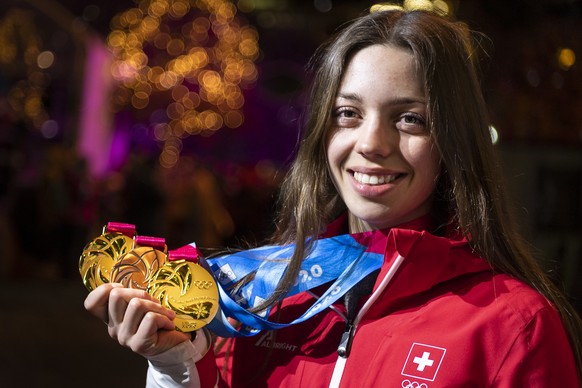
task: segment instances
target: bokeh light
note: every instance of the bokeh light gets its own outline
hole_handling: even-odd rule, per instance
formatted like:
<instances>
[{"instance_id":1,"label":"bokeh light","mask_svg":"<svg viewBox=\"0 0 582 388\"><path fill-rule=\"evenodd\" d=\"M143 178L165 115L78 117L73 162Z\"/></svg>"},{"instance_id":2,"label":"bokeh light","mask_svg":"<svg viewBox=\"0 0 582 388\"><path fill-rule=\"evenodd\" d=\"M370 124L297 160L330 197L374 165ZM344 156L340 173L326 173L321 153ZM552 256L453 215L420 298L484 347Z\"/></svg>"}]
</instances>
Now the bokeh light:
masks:
<instances>
[{"instance_id":1,"label":"bokeh light","mask_svg":"<svg viewBox=\"0 0 582 388\"><path fill-rule=\"evenodd\" d=\"M576 57L575 53L572 49L568 48L560 48L558 51L558 62L560 67L565 70L569 70L574 65L576 61Z\"/></svg>"},{"instance_id":2,"label":"bokeh light","mask_svg":"<svg viewBox=\"0 0 582 388\"><path fill-rule=\"evenodd\" d=\"M52 51L42 51L43 40L31 12L23 9L14 8L8 11L0 21L0 67L11 69L15 74L20 73L24 76L14 81L9 87L6 94L7 98L7 104L12 114L19 119L40 131L43 125L49 118L43 99L50 80L45 71L54 64L55 56ZM5 72L3 76L10 77Z\"/></svg>"},{"instance_id":3,"label":"bokeh light","mask_svg":"<svg viewBox=\"0 0 582 388\"><path fill-rule=\"evenodd\" d=\"M258 32L236 15L237 7L228 0L141 0L135 7L116 15L112 21L112 29L107 38L107 43L114 56L111 74L125 92L116 93L114 100L117 109L156 110L161 101L166 117L165 123L157 122L154 131L157 140L165 142L160 159L161 166L171 167L177 163L180 147L174 146L188 136L199 134L207 136L223 127L236 128L244 123L242 109L244 102L243 90L253 85L258 77L255 62L259 55Z\"/></svg>"},{"instance_id":4,"label":"bokeh light","mask_svg":"<svg viewBox=\"0 0 582 388\"><path fill-rule=\"evenodd\" d=\"M431 12L436 12L442 15L449 15L451 8L446 0L404 0L402 6L398 5L394 2L376 3L370 7L370 11L373 12L383 11L395 9L416 10L423 10Z\"/></svg>"}]
</instances>

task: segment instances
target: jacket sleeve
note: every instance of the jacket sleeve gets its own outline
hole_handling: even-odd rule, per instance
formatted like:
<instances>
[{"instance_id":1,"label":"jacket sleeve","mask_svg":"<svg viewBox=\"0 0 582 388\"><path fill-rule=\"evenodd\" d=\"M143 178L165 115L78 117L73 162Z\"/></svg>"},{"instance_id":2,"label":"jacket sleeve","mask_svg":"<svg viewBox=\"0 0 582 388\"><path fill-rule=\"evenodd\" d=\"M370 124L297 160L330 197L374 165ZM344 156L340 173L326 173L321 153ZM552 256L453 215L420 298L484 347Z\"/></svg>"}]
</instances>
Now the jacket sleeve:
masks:
<instances>
[{"instance_id":1,"label":"jacket sleeve","mask_svg":"<svg viewBox=\"0 0 582 388\"><path fill-rule=\"evenodd\" d=\"M517 336L498 373L493 385L500 388L523 387L579 387L575 360L564 328L558 313L552 306L547 306L536 313Z\"/></svg>"},{"instance_id":2,"label":"jacket sleeve","mask_svg":"<svg viewBox=\"0 0 582 388\"><path fill-rule=\"evenodd\" d=\"M213 351L209 351L210 345L209 334L205 330L199 331L194 341L186 341L165 352L148 359L149 366L147 371L146 388L175 388L179 387L188 388L212 388L217 386L218 382L218 371L215 361Z\"/></svg>"}]
</instances>

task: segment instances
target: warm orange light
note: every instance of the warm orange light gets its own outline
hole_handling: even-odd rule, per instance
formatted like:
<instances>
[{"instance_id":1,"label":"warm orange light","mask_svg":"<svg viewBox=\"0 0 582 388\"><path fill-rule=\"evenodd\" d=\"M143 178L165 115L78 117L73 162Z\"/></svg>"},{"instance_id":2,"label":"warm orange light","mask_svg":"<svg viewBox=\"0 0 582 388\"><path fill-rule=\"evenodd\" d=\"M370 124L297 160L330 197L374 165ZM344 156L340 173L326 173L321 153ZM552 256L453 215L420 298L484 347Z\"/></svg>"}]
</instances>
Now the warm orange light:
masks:
<instances>
[{"instance_id":1,"label":"warm orange light","mask_svg":"<svg viewBox=\"0 0 582 388\"><path fill-rule=\"evenodd\" d=\"M572 49L568 48L561 48L558 52L558 62L560 67L565 70L569 70L574 65L576 61L576 57L575 53Z\"/></svg>"},{"instance_id":2,"label":"warm orange light","mask_svg":"<svg viewBox=\"0 0 582 388\"><path fill-rule=\"evenodd\" d=\"M167 100L166 113L168 120L165 127L159 122L154 129L155 138L166 143L170 139L180 142L183 137L194 134L209 134L224 126L235 128L241 126L245 118L240 111L245 101L240 88L247 88L255 82L258 75L254 61L259 57L258 34L254 28L245 25L236 18L237 7L227 0L139 0L136 7L115 16L112 22L112 30L106 41L114 56L112 75L127 92L115 94L113 102L138 109L145 109L155 102ZM174 159L165 151L164 157L160 156L160 162L169 167ZM154 93L166 93L160 98L154 98Z\"/></svg>"}]
</instances>

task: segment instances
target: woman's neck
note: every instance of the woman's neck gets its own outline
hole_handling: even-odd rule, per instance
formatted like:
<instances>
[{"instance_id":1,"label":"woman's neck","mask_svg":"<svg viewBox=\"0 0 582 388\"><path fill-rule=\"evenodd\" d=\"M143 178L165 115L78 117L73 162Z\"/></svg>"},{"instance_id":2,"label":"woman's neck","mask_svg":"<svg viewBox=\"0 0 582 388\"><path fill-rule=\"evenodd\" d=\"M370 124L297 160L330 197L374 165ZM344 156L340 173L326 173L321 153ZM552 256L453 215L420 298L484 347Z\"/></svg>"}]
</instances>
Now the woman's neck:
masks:
<instances>
[{"instance_id":1,"label":"woman's neck","mask_svg":"<svg viewBox=\"0 0 582 388\"><path fill-rule=\"evenodd\" d=\"M403 226L404 228L408 228L418 230L427 230L432 231L434 228L434 221L429 213L416 219L396 225L393 225L393 227L398 227ZM374 230L379 228L376 228L364 221L358 218L348 211L348 223L349 233L352 234L360 233ZM391 227L389 227L381 229L387 229Z\"/></svg>"},{"instance_id":2,"label":"woman's neck","mask_svg":"<svg viewBox=\"0 0 582 388\"><path fill-rule=\"evenodd\" d=\"M373 229L370 225L360 219L356 217L350 212L348 212L348 223L349 233L352 233L350 234L365 232Z\"/></svg>"}]
</instances>

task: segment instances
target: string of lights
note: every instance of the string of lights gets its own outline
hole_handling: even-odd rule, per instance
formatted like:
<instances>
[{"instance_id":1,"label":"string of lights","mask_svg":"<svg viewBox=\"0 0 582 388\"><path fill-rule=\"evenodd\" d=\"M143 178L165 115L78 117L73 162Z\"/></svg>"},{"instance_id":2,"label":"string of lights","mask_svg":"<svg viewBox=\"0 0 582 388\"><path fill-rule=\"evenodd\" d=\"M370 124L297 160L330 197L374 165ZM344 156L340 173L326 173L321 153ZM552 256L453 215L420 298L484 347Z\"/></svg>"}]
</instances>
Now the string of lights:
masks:
<instances>
[{"instance_id":1,"label":"string of lights","mask_svg":"<svg viewBox=\"0 0 582 388\"><path fill-rule=\"evenodd\" d=\"M160 157L160 164L165 167L171 167L177 162L184 138L195 134L209 135L223 127L236 128L242 125L244 118L242 110L244 103L243 89L254 84L257 78L256 60L259 55L258 32L251 26L247 25L237 15L237 7L229 1L221 0L141 0L136 6L115 16L112 21L112 29L107 38L107 44L114 56L111 74L120 85L113 99L115 109L119 110L130 107L137 110L147 109L158 113L150 124L154 130L155 138L164 144ZM160 108L164 112L160 120Z\"/></svg>"}]
</instances>

